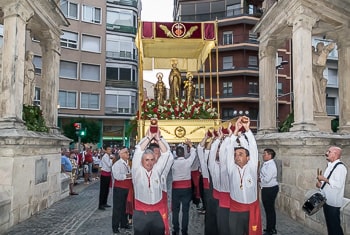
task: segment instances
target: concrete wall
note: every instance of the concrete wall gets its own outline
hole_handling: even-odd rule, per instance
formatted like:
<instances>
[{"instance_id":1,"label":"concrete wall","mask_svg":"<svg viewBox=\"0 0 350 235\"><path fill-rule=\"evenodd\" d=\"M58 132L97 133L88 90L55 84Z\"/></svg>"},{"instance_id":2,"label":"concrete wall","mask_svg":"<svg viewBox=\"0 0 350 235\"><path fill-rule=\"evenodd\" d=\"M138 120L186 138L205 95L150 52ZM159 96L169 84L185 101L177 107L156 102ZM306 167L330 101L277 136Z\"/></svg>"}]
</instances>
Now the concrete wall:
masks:
<instances>
[{"instance_id":1,"label":"concrete wall","mask_svg":"<svg viewBox=\"0 0 350 235\"><path fill-rule=\"evenodd\" d=\"M322 209L312 216L307 216L301 208L306 200L306 193L312 189L317 189L315 186L316 183L317 169L318 168L324 171L327 165L324 155L330 145L337 145L343 149L342 160L347 166L350 166L350 149L348 145L350 139L350 135L334 135L315 132L290 132L286 133L260 134L256 136L258 144L259 152L262 153L264 148L273 148L276 152L276 159L281 167L280 172L280 190L277 200L277 207L294 219L319 232L319 234L327 234L326 226ZM348 173L346 182L344 204L341 211L342 226L346 235L350 235L350 200L346 198L350 198L350 173Z\"/></svg>"},{"instance_id":2,"label":"concrete wall","mask_svg":"<svg viewBox=\"0 0 350 235\"><path fill-rule=\"evenodd\" d=\"M62 179L61 172L61 157L60 150L62 146L68 146L69 140L63 136L59 135L50 135L18 130L10 130L2 129L0 135L0 144L1 148L0 155L0 218L0 233L4 232L10 227L28 218L32 215L50 206L55 202L68 195L68 186L67 179ZM61 188L61 181L63 186Z\"/></svg>"}]
</instances>

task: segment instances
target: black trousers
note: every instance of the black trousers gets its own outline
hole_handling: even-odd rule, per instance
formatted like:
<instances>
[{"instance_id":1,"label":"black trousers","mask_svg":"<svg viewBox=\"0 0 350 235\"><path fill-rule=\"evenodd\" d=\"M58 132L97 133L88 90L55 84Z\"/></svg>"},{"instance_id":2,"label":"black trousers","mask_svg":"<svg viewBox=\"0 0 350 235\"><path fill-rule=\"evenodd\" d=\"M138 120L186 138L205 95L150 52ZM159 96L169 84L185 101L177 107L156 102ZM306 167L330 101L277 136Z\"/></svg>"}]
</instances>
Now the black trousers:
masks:
<instances>
[{"instance_id":1,"label":"black trousers","mask_svg":"<svg viewBox=\"0 0 350 235\"><path fill-rule=\"evenodd\" d=\"M266 216L266 229L269 233L276 229L276 219L275 202L279 189L278 185L271 187L262 188L261 193L262 201Z\"/></svg>"},{"instance_id":2,"label":"black trousers","mask_svg":"<svg viewBox=\"0 0 350 235\"><path fill-rule=\"evenodd\" d=\"M133 225L134 235L150 235L148 234L157 235L164 235L165 229L164 223L162 219L161 214L158 212L146 212L135 210L134 209L133 220Z\"/></svg>"},{"instance_id":3,"label":"black trousers","mask_svg":"<svg viewBox=\"0 0 350 235\"><path fill-rule=\"evenodd\" d=\"M213 198L212 191L213 190L208 190L204 189L204 194L206 198L206 205L205 224L205 235L214 235L218 234L217 215L218 200Z\"/></svg>"},{"instance_id":4,"label":"black trousers","mask_svg":"<svg viewBox=\"0 0 350 235\"><path fill-rule=\"evenodd\" d=\"M112 229L115 230L119 228L119 226L123 228L127 226L128 224L127 216L126 211L126 205L128 193L129 189L114 187L113 190L113 202L112 221Z\"/></svg>"},{"instance_id":5,"label":"black trousers","mask_svg":"<svg viewBox=\"0 0 350 235\"><path fill-rule=\"evenodd\" d=\"M235 235L245 235L249 234L249 211L245 212L231 212L230 210L229 215L229 228L230 234Z\"/></svg>"},{"instance_id":6,"label":"black trousers","mask_svg":"<svg viewBox=\"0 0 350 235\"><path fill-rule=\"evenodd\" d=\"M328 235L342 235L344 234L340 223L340 207L335 207L324 204L323 209L327 226Z\"/></svg>"},{"instance_id":7,"label":"black trousers","mask_svg":"<svg viewBox=\"0 0 350 235\"><path fill-rule=\"evenodd\" d=\"M229 215L230 209L228 208L218 207L217 210L217 223L218 227L219 235L230 235L229 228Z\"/></svg>"},{"instance_id":8,"label":"black trousers","mask_svg":"<svg viewBox=\"0 0 350 235\"><path fill-rule=\"evenodd\" d=\"M185 189L174 189L173 187L172 192L172 220L173 228L174 232L178 233L180 229L179 222L180 206L182 206L182 215L181 230L182 234L186 234L188 233L189 213L189 208L192 195L192 191L191 188Z\"/></svg>"},{"instance_id":9,"label":"black trousers","mask_svg":"<svg viewBox=\"0 0 350 235\"><path fill-rule=\"evenodd\" d=\"M99 202L99 206L102 206L107 204L108 195L109 193L109 189L111 178L111 176L102 176L101 174L100 183L100 187Z\"/></svg>"}]
</instances>

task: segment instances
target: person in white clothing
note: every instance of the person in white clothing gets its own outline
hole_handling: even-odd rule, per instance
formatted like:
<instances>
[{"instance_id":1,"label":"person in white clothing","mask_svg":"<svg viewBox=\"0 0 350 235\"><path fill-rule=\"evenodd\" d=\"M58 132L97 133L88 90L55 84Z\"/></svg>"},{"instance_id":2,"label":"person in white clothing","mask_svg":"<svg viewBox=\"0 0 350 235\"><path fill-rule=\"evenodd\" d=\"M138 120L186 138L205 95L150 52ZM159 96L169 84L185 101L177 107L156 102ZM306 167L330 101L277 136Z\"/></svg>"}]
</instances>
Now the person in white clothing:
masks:
<instances>
[{"instance_id":1,"label":"person in white clothing","mask_svg":"<svg viewBox=\"0 0 350 235\"><path fill-rule=\"evenodd\" d=\"M195 160L196 154L196 150L193 146L191 141L188 138L185 143L187 145L190 147L190 156L186 159L186 153L185 147L181 146L177 146L176 151L176 157L173 164L172 169L172 175L173 179L172 188L172 208L173 216L172 220L173 228L173 235L178 235L180 229L179 222L179 218L180 206L182 206L182 212L181 235L187 235L188 233L189 211L189 207L192 195L191 182L191 166Z\"/></svg>"},{"instance_id":2,"label":"person in white clothing","mask_svg":"<svg viewBox=\"0 0 350 235\"><path fill-rule=\"evenodd\" d=\"M229 176L230 192L230 203L229 224L230 234L241 235L261 235L262 233L260 207L257 193L258 175L258 151L256 141L252 132L250 129L250 119L244 116L237 119L234 132L230 131L229 132L231 136L231 143L228 148L227 164L227 168ZM234 148L234 144L239 138L240 147ZM244 133L240 133L242 126L244 129ZM232 156L234 152L234 157Z\"/></svg>"},{"instance_id":3,"label":"person in white clothing","mask_svg":"<svg viewBox=\"0 0 350 235\"><path fill-rule=\"evenodd\" d=\"M97 207L101 210L105 210L106 207L111 207L111 206L107 204L108 195L109 193L109 189L111 178L111 173L113 161L112 160L113 158L112 151L111 147L107 147L105 153L102 158L100 163L101 171L100 189L99 200L99 207Z\"/></svg>"},{"instance_id":4,"label":"person in white clothing","mask_svg":"<svg viewBox=\"0 0 350 235\"><path fill-rule=\"evenodd\" d=\"M164 170L171 161L169 161L170 155L170 150L164 139L161 137L159 129L156 133L152 133L148 130L145 138L142 139L136 147L133 159L132 174L132 179L134 187L135 199L135 208L133 216L133 221L134 235L152 234L153 235L165 235L165 220L167 220L167 212L162 200L163 196L162 189L162 175ZM159 145L161 151L161 155L156 161L156 156L152 150L147 148L151 141L156 141Z\"/></svg>"},{"instance_id":5,"label":"person in white clothing","mask_svg":"<svg viewBox=\"0 0 350 235\"><path fill-rule=\"evenodd\" d=\"M323 207L323 209L327 226L328 235L344 235L343 230L341 226L340 219L340 209L343 204L343 200L344 194L346 177L347 173L347 169L344 164L340 161L342 150L341 148L335 146L331 146L325 154L328 165L323 175L321 174L317 176L318 183L317 181L316 187L320 188L322 192L326 196L327 200Z\"/></svg>"},{"instance_id":6,"label":"person in white clothing","mask_svg":"<svg viewBox=\"0 0 350 235\"><path fill-rule=\"evenodd\" d=\"M274 160L276 154L274 150L269 148L265 148L263 152L263 160L264 162L260 170L260 176L259 178L261 190L261 195L262 201L266 216L266 229L264 229L264 235L268 235L277 234L276 227L276 218L275 203L279 189L277 178L277 168L276 164Z\"/></svg>"}]
</instances>

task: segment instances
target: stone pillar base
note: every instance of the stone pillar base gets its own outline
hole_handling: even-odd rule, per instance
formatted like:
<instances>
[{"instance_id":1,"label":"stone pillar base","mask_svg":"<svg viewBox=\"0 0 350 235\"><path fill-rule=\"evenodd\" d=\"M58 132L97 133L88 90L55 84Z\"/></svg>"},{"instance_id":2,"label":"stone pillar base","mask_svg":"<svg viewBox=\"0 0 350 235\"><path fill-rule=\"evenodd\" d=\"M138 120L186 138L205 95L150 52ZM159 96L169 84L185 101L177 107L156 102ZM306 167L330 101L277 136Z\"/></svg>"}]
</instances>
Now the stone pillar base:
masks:
<instances>
[{"instance_id":1,"label":"stone pillar base","mask_svg":"<svg viewBox=\"0 0 350 235\"><path fill-rule=\"evenodd\" d=\"M320 131L325 132L331 133L333 132L331 128L331 121L336 118L332 116L316 116L315 114L314 118L314 122L315 120L316 125L319 129Z\"/></svg>"},{"instance_id":2,"label":"stone pillar base","mask_svg":"<svg viewBox=\"0 0 350 235\"><path fill-rule=\"evenodd\" d=\"M291 132L304 131L319 131L318 126L316 124L312 123L292 123L292 127L290 129Z\"/></svg>"},{"instance_id":3,"label":"stone pillar base","mask_svg":"<svg viewBox=\"0 0 350 235\"><path fill-rule=\"evenodd\" d=\"M23 121L15 118L0 118L0 129L26 129L26 128Z\"/></svg>"}]
</instances>

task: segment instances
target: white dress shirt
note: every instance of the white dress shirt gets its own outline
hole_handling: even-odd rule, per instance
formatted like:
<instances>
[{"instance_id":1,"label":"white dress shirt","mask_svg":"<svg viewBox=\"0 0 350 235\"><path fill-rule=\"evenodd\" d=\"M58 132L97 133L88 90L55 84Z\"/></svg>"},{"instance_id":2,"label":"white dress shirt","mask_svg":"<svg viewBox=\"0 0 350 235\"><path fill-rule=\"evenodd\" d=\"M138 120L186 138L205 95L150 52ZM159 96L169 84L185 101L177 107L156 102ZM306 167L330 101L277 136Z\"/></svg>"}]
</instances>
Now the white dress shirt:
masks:
<instances>
[{"instance_id":1,"label":"white dress shirt","mask_svg":"<svg viewBox=\"0 0 350 235\"><path fill-rule=\"evenodd\" d=\"M347 173L347 169L346 168L343 164L339 164L335 169L329 179L329 185L327 182L325 186L321 191L325 194L327 200L326 203L331 206L336 207L341 207L343 204L344 191L345 187L345 182ZM340 162L339 158L338 160L337 160L333 162L329 162L327 167L324 173L324 177L328 178L327 177L334 167L336 163Z\"/></svg>"},{"instance_id":2,"label":"white dress shirt","mask_svg":"<svg viewBox=\"0 0 350 235\"><path fill-rule=\"evenodd\" d=\"M267 161L263 163L263 164L260 171L260 187L262 188L269 187L273 187L277 185L278 185L277 176L277 168L274 159L271 159Z\"/></svg>"}]
</instances>

